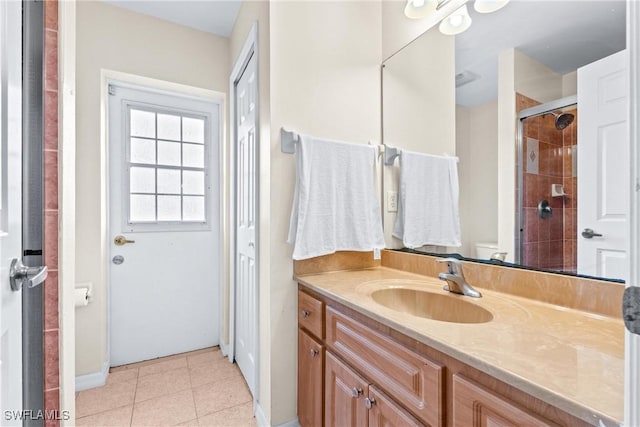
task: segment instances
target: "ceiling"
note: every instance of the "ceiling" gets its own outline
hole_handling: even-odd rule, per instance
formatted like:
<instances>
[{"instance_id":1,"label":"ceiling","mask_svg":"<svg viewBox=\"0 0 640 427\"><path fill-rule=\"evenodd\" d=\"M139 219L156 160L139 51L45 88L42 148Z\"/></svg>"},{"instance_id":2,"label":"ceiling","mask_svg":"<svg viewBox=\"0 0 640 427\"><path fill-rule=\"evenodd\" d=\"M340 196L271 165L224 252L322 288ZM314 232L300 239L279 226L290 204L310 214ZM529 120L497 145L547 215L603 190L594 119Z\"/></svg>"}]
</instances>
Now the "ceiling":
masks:
<instances>
[{"instance_id":1,"label":"ceiling","mask_svg":"<svg viewBox=\"0 0 640 427\"><path fill-rule=\"evenodd\" d=\"M624 49L626 33L626 1L606 0L559 1L555 0L513 0L502 9L490 14L480 14L473 10L471 1L468 8L473 21L470 29L456 37L456 74L466 71L479 75L478 79L458 88L456 92L456 103L465 106L480 105L497 97L498 54L512 47L561 74L565 74L594 61Z\"/></svg>"},{"instance_id":2,"label":"ceiling","mask_svg":"<svg viewBox=\"0 0 640 427\"><path fill-rule=\"evenodd\" d=\"M226 37L230 37L242 0L210 0L206 1L200 0L102 0L106 3L165 20L211 33Z\"/></svg>"}]
</instances>

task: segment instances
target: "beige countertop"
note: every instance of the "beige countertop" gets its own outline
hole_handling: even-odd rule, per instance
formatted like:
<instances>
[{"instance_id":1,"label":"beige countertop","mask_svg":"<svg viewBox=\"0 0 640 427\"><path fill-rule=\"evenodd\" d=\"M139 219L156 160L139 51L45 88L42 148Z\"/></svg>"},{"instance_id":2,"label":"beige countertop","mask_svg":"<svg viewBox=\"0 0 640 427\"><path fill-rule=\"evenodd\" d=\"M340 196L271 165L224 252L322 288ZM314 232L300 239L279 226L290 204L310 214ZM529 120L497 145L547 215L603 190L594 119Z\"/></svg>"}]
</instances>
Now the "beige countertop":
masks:
<instances>
[{"instance_id":1,"label":"beige countertop","mask_svg":"<svg viewBox=\"0 0 640 427\"><path fill-rule=\"evenodd\" d=\"M454 295L442 290L443 282L433 278L384 267L296 276L296 280L311 289L398 331L594 425L620 425L623 419L624 387L624 328L622 320L611 318L484 289L480 286L476 286L484 295L479 299ZM374 291L390 287L421 289L453 296L483 307L493 314L493 320L486 323L469 324L451 323L422 318L388 308L375 302L371 296Z\"/></svg>"}]
</instances>

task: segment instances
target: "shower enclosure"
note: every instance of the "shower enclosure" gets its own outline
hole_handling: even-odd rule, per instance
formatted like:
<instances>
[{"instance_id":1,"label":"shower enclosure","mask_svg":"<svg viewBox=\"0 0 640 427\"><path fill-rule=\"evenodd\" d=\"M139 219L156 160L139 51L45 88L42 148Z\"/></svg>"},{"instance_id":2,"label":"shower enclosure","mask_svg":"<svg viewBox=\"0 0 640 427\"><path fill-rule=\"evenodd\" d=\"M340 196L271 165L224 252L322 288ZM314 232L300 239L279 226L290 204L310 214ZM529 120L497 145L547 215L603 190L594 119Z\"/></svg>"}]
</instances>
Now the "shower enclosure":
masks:
<instances>
[{"instance_id":1,"label":"shower enclosure","mask_svg":"<svg viewBox=\"0 0 640 427\"><path fill-rule=\"evenodd\" d=\"M577 170L577 96L568 97L543 104L519 94L516 100L520 110L518 114L516 216L516 262L530 267L575 273L577 264L577 187L578 183Z\"/></svg>"}]
</instances>

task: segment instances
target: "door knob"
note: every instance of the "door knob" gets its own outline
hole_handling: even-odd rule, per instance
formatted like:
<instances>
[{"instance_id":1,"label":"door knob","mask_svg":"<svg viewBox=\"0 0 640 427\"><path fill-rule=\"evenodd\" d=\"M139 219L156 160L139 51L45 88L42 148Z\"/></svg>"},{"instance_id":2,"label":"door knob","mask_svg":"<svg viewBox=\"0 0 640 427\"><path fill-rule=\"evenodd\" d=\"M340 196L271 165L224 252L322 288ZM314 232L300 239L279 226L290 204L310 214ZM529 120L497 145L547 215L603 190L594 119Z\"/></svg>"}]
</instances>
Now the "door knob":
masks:
<instances>
[{"instance_id":1,"label":"door knob","mask_svg":"<svg viewBox=\"0 0 640 427\"><path fill-rule=\"evenodd\" d=\"M125 236L119 235L115 237L114 240L115 245L120 246L122 246L128 243L135 243L135 240L129 240L124 237Z\"/></svg>"},{"instance_id":2,"label":"door knob","mask_svg":"<svg viewBox=\"0 0 640 427\"><path fill-rule=\"evenodd\" d=\"M48 275L48 270L46 266L30 267L23 265L19 259L15 258L11 261L10 270L10 286L13 291L19 291L24 285L28 288L32 288L44 282Z\"/></svg>"},{"instance_id":3,"label":"door knob","mask_svg":"<svg viewBox=\"0 0 640 427\"><path fill-rule=\"evenodd\" d=\"M601 237L604 235L595 232L591 229L589 228L585 228L581 234L582 234L582 237L589 239L593 238L594 237Z\"/></svg>"}]
</instances>

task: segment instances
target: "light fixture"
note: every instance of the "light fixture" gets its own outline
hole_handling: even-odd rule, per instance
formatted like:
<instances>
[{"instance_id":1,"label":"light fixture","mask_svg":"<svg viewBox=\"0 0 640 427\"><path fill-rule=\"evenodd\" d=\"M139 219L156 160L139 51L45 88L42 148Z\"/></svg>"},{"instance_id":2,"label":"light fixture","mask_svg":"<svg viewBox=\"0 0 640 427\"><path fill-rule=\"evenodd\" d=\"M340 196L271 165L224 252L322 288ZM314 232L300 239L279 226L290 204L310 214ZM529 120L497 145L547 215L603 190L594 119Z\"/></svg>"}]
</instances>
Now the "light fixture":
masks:
<instances>
[{"instance_id":1,"label":"light fixture","mask_svg":"<svg viewBox=\"0 0 640 427\"><path fill-rule=\"evenodd\" d=\"M454 35L462 33L470 27L472 20L468 12L467 6L465 3L464 5L448 16L442 20L439 26L439 29L442 34L449 35Z\"/></svg>"},{"instance_id":2,"label":"light fixture","mask_svg":"<svg viewBox=\"0 0 640 427\"><path fill-rule=\"evenodd\" d=\"M474 4L474 8L477 12L482 13L489 13L494 12L500 9L506 5L510 0L475 0Z\"/></svg>"},{"instance_id":3,"label":"light fixture","mask_svg":"<svg viewBox=\"0 0 640 427\"><path fill-rule=\"evenodd\" d=\"M405 15L409 18L414 19L421 19L436 11L438 4L438 0L408 0L404 10Z\"/></svg>"}]
</instances>

